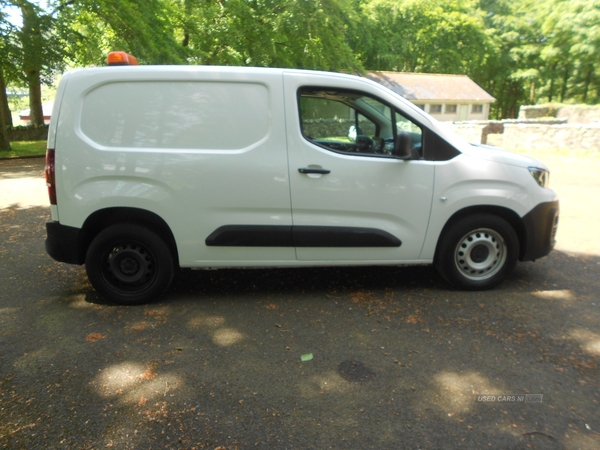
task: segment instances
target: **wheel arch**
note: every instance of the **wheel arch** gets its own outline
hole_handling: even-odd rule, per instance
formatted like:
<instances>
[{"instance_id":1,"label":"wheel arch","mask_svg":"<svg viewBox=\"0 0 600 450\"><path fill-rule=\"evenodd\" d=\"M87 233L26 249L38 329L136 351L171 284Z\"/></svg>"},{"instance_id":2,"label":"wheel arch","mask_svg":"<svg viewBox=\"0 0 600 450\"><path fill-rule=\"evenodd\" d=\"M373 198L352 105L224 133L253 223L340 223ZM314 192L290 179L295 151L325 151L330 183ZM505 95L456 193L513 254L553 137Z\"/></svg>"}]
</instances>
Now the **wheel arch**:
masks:
<instances>
[{"instance_id":1,"label":"wheel arch","mask_svg":"<svg viewBox=\"0 0 600 450\"><path fill-rule=\"evenodd\" d=\"M479 205L475 206L467 207L456 212L448 219L441 232L437 241L434 259L434 264L438 259L439 255L440 243L449 228L459 221L466 217L476 214L493 214L507 221L512 227L517 235L519 243L519 255L518 259L522 261L527 247L527 237L525 224L519 215L511 209L499 206L491 205Z\"/></svg>"},{"instance_id":2,"label":"wheel arch","mask_svg":"<svg viewBox=\"0 0 600 450\"><path fill-rule=\"evenodd\" d=\"M90 244L96 235L108 227L114 225L127 223L139 225L153 231L163 239L172 253L174 262L178 265L179 260L177 247L175 239L170 227L163 218L153 212L139 208L125 207L111 207L96 211L86 219L81 229L79 244L79 259L83 263L85 256Z\"/></svg>"}]
</instances>

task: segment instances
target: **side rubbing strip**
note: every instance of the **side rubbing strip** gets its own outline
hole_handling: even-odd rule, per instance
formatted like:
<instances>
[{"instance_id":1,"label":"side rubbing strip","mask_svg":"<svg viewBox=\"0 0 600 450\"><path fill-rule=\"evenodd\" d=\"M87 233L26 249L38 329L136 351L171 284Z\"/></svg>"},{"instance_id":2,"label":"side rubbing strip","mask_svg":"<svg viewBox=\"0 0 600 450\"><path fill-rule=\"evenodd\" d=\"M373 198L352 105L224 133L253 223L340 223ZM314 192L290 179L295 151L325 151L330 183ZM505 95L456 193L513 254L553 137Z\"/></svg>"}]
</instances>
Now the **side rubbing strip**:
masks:
<instances>
[{"instance_id":1,"label":"side rubbing strip","mask_svg":"<svg viewBox=\"0 0 600 450\"><path fill-rule=\"evenodd\" d=\"M205 242L207 246L282 247L330 247L334 248L343 247L400 247L402 243L398 238L385 231L372 228L346 227L296 226L232 225L227 225L219 228L209 235Z\"/></svg>"},{"instance_id":2,"label":"side rubbing strip","mask_svg":"<svg viewBox=\"0 0 600 450\"><path fill-rule=\"evenodd\" d=\"M291 226L274 226L252 225L226 225L219 228L212 233L207 237L205 242L207 246L233 246L256 247L293 247Z\"/></svg>"},{"instance_id":3,"label":"side rubbing strip","mask_svg":"<svg viewBox=\"0 0 600 450\"><path fill-rule=\"evenodd\" d=\"M296 247L401 247L401 241L386 231L372 228L346 227L294 226L292 230L293 240Z\"/></svg>"}]
</instances>

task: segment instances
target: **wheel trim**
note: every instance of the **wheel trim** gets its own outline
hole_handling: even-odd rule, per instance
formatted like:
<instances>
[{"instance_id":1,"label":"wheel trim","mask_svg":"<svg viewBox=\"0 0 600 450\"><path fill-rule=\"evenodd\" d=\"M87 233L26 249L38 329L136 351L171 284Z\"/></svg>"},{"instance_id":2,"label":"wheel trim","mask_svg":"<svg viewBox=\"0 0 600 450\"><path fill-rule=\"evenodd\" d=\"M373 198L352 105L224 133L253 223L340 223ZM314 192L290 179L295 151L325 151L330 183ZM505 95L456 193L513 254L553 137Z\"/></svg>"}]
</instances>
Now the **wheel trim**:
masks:
<instances>
[{"instance_id":1,"label":"wheel trim","mask_svg":"<svg viewBox=\"0 0 600 450\"><path fill-rule=\"evenodd\" d=\"M465 278L476 281L491 278L503 268L507 258L507 246L501 235L497 232L491 229L481 228L472 231L464 235L459 241L455 251L454 260L457 269Z\"/></svg>"},{"instance_id":2,"label":"wheel trim","mask_svg":"<svg viewBox=\"0 0 600 450\"><path fill-rule=\"evenodd\" d=\"M140 292L149 287L157 276L156 264L154 256L145 246L135 242L121 242L110 247L110 249L103 257L102 268L102 272L105 279L115 289L128 292Z\"/></svg>"}]
</instances>

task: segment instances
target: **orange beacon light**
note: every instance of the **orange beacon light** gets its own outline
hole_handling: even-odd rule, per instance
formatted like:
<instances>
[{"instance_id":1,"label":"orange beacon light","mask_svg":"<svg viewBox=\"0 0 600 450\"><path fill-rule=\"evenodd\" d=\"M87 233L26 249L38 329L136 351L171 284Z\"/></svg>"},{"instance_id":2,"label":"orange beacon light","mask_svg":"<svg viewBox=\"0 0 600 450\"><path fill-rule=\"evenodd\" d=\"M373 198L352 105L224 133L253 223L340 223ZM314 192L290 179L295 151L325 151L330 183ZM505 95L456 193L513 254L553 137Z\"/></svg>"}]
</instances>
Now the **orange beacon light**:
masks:
<instances>
[{"instance_id":1,"label":"orange beacon light","mask_svg":"<svg viewBox=\"0 0 600 450\"><path fill-rule=\"evenodd\" d=\"M108 54L107 58L107 62L108 66L136 65L138 65L137 60L135 57L123 51L113 51Z\"/></svg>"}]
</instances>

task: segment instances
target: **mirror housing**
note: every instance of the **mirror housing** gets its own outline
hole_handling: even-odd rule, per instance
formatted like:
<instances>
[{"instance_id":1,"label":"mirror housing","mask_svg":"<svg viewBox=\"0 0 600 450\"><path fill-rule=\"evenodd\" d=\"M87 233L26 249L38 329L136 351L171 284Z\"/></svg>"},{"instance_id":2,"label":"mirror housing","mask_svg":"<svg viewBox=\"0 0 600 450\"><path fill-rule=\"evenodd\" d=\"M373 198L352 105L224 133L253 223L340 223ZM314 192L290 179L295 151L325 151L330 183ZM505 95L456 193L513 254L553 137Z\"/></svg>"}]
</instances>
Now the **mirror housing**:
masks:
<instances>
[{"instance_id":1,"label":"mirror housing","mask_svg":"<svg viewBox=\"0 0 600 450\"><path fill-rule=\"evenodd\" d=\"M413 152L413 145L412 138L409 133L403 132L399 132L396 138L395 145L393 153L394 156L400 159L408 159L412 158Z\"/></svg>"}]
</instances>

